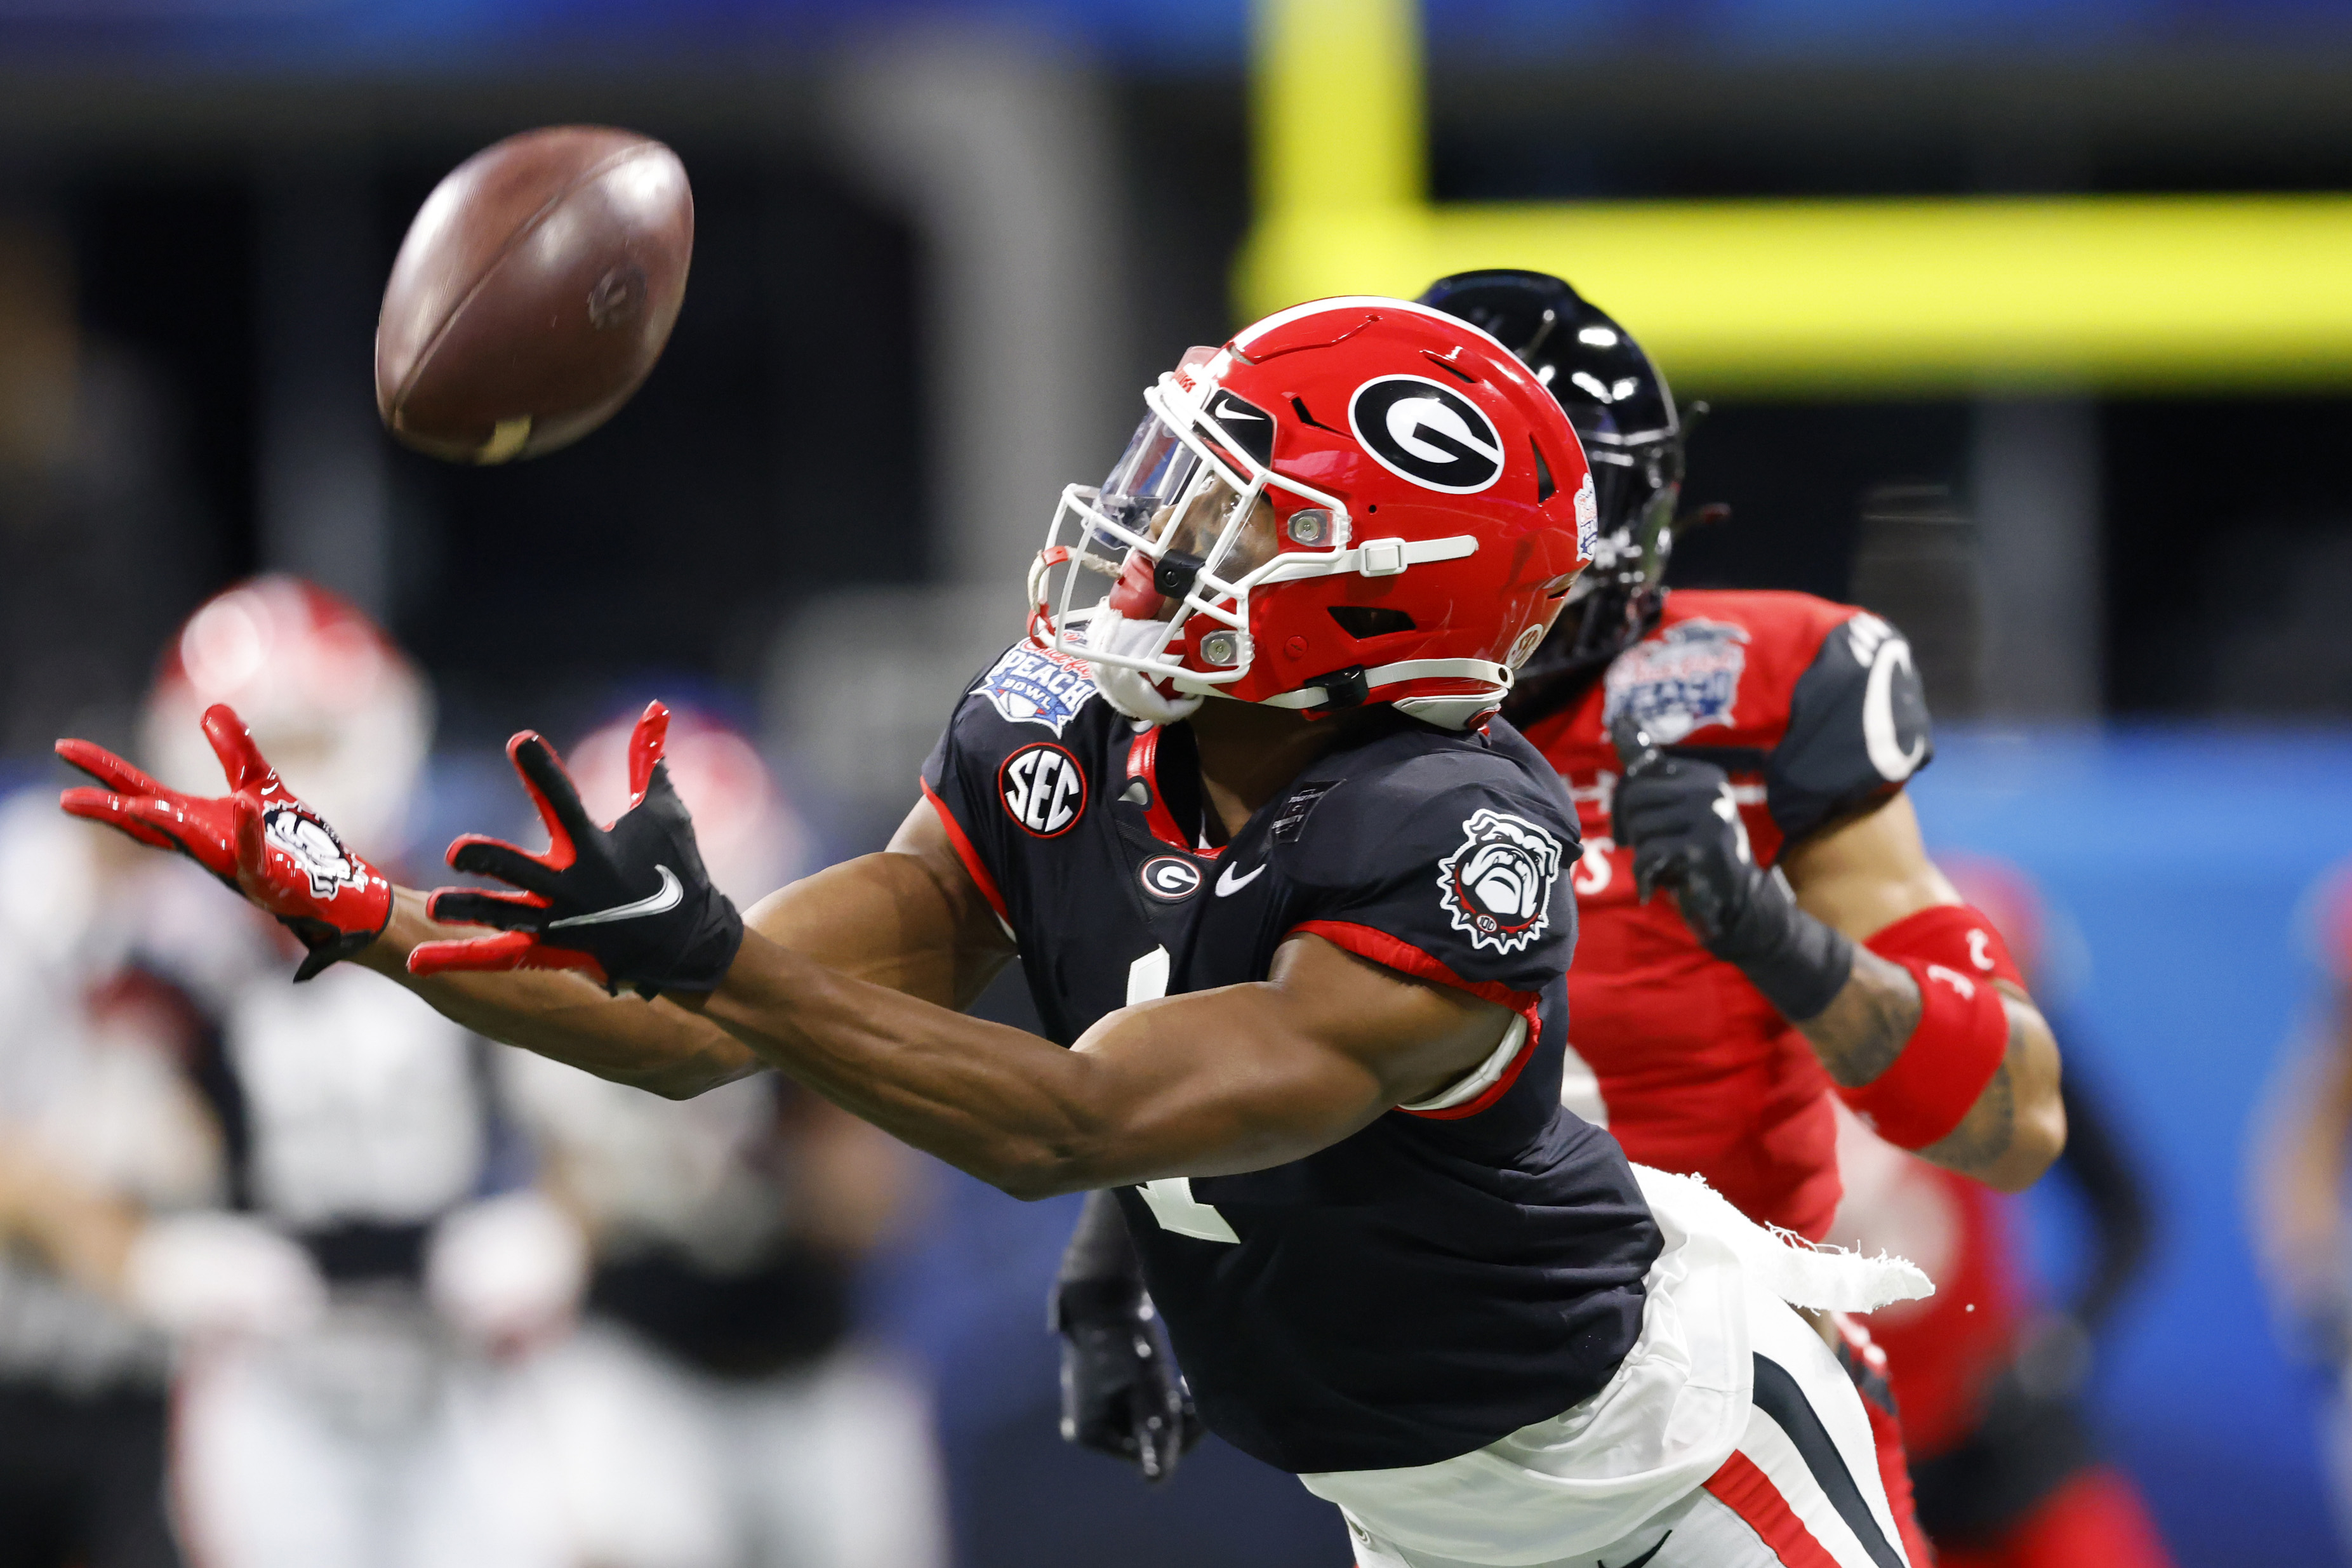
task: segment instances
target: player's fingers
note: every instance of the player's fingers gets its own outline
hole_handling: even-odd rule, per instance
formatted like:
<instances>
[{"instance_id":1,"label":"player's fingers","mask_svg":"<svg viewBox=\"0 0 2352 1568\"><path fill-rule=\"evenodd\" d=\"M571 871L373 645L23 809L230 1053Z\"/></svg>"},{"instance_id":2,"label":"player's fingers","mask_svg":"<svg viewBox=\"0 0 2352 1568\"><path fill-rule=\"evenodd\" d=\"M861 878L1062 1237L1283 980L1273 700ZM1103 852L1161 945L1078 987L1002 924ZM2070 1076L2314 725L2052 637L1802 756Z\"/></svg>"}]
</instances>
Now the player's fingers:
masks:
<instances>
[{"instance_id":1,"label":"player's fingers","mask_svg":"<svg viewBox=\"0 0 2352 1568\"><path fill-rule=\"evenodd\" d=\"M459 941L437 941L417 944L409 953L405 963L411 973L422 976L452 972L502 972L522 968L535 939L529 932L511 931L495 936Z\"/></svg>"},{"instance_id":2,"label":"player's fingers","mask_svg":"<svg viewBox=\"0 0 2352 1568\"><path fill-rule=\"evenodd\" d=\"M452 868L467 874L489 877L546 898L555 897L561 887L561 872L541 858L504 841L478 835L465 835L452 842L446 859Z\"/></svg>"},{"instance_id":3,"label":"player's fingers","mask_svg":"<svg viewBox=\"0 0 2352 1568\"><path fill-rule=\"evenodd\" d=\"M62 791L58 804L67 814L111 827L147 846L168 850L179 849L178 843L129 811L130 800L120 795L89 786L78 786Z\"/></svg>"},{"instance_id":4,"label":"player's fingers","mask_svg":"<svg viewBox=\"0 0 2352 1568\"><path fill-rule=\"evenodd\" d=\"M411 973L421 975L455 972L498 972L520 970L568 970L577 972L610 991L611 984L602 966L589 954L540 944L530 932L513 931L492 937L422 943L411 951L407 963Z\"/></svg>"},{"instance_id":5,"label":"player's fingers","mask_svg":"<svg viewBox=\"0 0 2352 1568\"><path fill-rule=\"evenodd\" d=\"M544 924L549 906L530 894L512 894L469 889L446 889L436 890L427 900L428 917L442 923L482 925L509 931L535 932Z\"/></svg>"},{"instance_id":6,"label":"player's fingers","mask_svg":"<svg viewBox=\"0 0 2352 1568\"><path fill-rule=\"evenodd\" d=\"M1136 1392L1134 1437L1138 1465L1148 1481L1160 1482L1170 1478L1181 1455L1176 1443L1181 1432L1165 1391L1151 1379L1139 1379Z\"/></svg>"},{"instance_id":7,"label":"player's fingers","mask_svg":"<svg viewBox=\"0 0 2352 1568\"><path fill-rule=\"evenodd\" d=\"M268 863L268 849L264 830L264 812L257 796L241 789L231 797L230 807L234 826L236 859L239 868L258 879L264 877Z\"/></svg>"},{"instance_id":8,"label":"player's fingers","mask_svg":"<svg viewBox=\"0 0 2352 1568\"><path fill-rule=\"evenodd\" d=\"M168 839L173 847L185 853L215 876L234 881L236 868L236 847L230 825L216 816L201 816L175 798L142 797L125 801L124 814Z\"/></svg>"},{"instance_id":9,"label":"player's fingers","mask_svg":"<svg viewBox=\"0 0 2352 1568\"><path fill-rule=\"evenodd\" d=\"M1711 819L1705 805L1680 798L1634 798L1622 802L1616 813L1615 826L1620 841L1636 845L1689 831L1695 823Z\"/></svg>"},{"instance_id":10,"label":"player's fingers","mask_svg":"<svg viewBox=\"0 0 2352 1568\"><path fill-rule=\"evenodd\" d=\"M229 705L218 702L207 709L202 719L202 728L222 766L232 791L260 787L270 780L273 771L261 754L249 730Z\"/></svg>"},{"instance_id":11,"label":"player's fingers","mask_svg":"<svg viewBox=\"0 0 2352 1568\"><path fill-rule=\"evenodd\" d=\"M535 731L522 731L509 740L509 754L551 834L551 845L546 860L558 868L569 867L576 857L576 845L590 840L598 829L587 813L575 786L551 746Z\"/></svg>"},{"instance_id":12,"label":"player's fingers","mask_svg":"<svg viewBox=\"0 0 2352 1568\"><path fill-rule=\"evenodd\" d=\"M1611 722L1609 728L1612 742L1629 778L1654 763L1660 755L1652 738L1631 711L1621 711Z\"/></svg>"},{"instance_id":13,"label":"player's fingers","mask_svg":"<svg viewBox=\"0 0 2352 1568\"><path fill-rule=\"evenodd\" d=\"M1662 841L1654 840L1636 847L1633 868L1637 897L1645 903L1661 886L1672 888L1679 879L1681 864L1673 846Z\"/></svg>"},{"instance_id":14,"label":"player's fingers","mask_svg":"<svg viewBox=\"0 0 2352 1568\"><path fill-rule=\"evenodd\" d=\"M671 713L662 702L656 700L650 702L632 732L629 747L629 777L630 805L634 806L643 800L653 778L656 766L663 758Z\"/></svg>"},{"instance_id":15,"label":"player's fingers","mask_svg":"<svg viewBox=\"0 0 2352 1568\"><path fill-rule=\"evenodd\" d=\"M55 743L55 752L60 759L93 778L108 789L132 795L150 795L163 793L163 786L139 768L109 751L91 742L76 739L61 739Z\"/></svg>"}]
</instances>

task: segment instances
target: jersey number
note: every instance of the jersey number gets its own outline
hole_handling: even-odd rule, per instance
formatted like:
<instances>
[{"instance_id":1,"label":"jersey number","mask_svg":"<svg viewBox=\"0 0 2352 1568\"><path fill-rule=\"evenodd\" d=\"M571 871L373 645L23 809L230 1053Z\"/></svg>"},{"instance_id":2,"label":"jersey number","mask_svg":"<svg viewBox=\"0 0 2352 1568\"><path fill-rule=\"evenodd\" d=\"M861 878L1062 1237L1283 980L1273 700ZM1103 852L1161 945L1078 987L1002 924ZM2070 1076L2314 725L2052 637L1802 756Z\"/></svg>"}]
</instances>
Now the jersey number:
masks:
<instances>
[{"instance_id":1,"label":"jersey number","mask_svg":"<svg viewBox=\"0 0 2352 1568\"><path fill-rule=\"evenodd\" d=\"M1139 1185L1138 1189L1162 1229L1208 1241L1235 1244L1241 1239L1226 1219L1213 1206L1193 1199L1189 1177L1160 1178ZM1170 978L1171 958L1166 947L1157 947L1130 964L1126 1000L1129 1005L1164 996Z\"/></svg>"}]
</instances>

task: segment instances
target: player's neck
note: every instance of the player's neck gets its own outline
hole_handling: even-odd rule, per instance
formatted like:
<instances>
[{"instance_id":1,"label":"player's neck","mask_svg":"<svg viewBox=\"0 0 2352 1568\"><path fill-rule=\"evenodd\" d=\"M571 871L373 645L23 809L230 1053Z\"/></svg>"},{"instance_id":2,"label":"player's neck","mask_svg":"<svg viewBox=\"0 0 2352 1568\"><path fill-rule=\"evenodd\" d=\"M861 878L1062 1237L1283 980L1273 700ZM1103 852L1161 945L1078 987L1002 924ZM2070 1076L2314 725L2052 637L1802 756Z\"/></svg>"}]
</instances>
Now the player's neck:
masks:
<instances>
[{"instance_id":1,"label":"player's neck","mask_svg":"<svg viewBox=\"0 0 2352 1568\"><path fill-rule=\"evenodd\" d=\"M1219 843L1229 842L1258 809L1275 797L1313 762L1351 738L1380 710L1367 708L1321 720L1311 720L1296 711L1245 702L1212 699L1188 720L1198 750L1207 826Z\"/></svg>"}]
</instances>

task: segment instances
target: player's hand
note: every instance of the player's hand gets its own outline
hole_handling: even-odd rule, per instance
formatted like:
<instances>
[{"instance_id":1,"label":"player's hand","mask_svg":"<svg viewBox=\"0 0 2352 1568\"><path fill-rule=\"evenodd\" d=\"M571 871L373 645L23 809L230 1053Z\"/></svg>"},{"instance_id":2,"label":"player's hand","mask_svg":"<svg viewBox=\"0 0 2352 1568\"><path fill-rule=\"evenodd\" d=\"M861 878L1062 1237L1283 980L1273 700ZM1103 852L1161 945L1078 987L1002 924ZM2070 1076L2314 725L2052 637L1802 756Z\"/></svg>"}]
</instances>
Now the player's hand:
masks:
<instances>
[{"instance_id":1,"label":"player's hand","mask_svg":"<svg viewBox=\"0 0 2352 1568\"><path fill-rule=\"evenodd\" d=\"M217 797L197 796L169 789L122 759L88 742L63 739L55 745L59 757L96 779L101 787L79 786L63 792L59 805L69 814L112 826L144 844L183 853L290 930L310 952L294 977L301 982L369 945L388 924L394 901L391 882L374 867L348 849L320 815L294 796L258 751L247 728L226 704L215 704L203 716L202 727L224 769L230 794Z\"/></svg>"},{"instance_id":2,"label":"player's hand","mask_svg":"<svg viewBox=\"0 0 2352 1568\"><path fill-rule=\"evenodd\" d=\"M648 998L664 989L709 992L722 979L742 941L743 922L731 902L712 885L700 860L688 812L670 784L662 754L670 713L656 701L649 705L630 738L630 805L612 824L600 827L588 816L576 788L549 743L531 731L514 735L507 750L551 837L551 847L537 856L499 840L468 834L451 844L447 861L455 869L509 883L514 892L446 888L433 893L427 910L436 921L498 927L502 935L420 943L406 961L412 973L560 968L577 969L613 989L628 983Z\"/></svg>"},{"instance_id":3,"label":"player's hand","mask_svg":"<svg viewBox=\"0 0 2352 1568\"><path fill-rule=\"evenodd\" d=\"M1075 1280L1058 1285L1054 1304L1055 1325L1061 1336L1062 1436L1064 1439L1133 1463L1148 1481L1165 1481L1204 1431L1171 1352L1166 1335L1147 1294L1130 1281Z\"/></svg>"},{"instance_id":4,"label":"player's hand","mask_svg":"<svg viewBox=\"0 0 2352 1568\"><path fill-rule=\"evenodd\" d=\"M1720 945L1735 940L1753 906L1779 892L1780 900L1794 903L1770 875L1757 866L1727 773L1713 764L1663 754L1631 715L1620 714L1611 726L1612 738L1625 770L1614 792L1612 833L1618 842L1633 847L1636 892L1644 902L1662 886L1673 892L1686 921L1701 943L1727 957Z\"/></svg>"}]
</instances>

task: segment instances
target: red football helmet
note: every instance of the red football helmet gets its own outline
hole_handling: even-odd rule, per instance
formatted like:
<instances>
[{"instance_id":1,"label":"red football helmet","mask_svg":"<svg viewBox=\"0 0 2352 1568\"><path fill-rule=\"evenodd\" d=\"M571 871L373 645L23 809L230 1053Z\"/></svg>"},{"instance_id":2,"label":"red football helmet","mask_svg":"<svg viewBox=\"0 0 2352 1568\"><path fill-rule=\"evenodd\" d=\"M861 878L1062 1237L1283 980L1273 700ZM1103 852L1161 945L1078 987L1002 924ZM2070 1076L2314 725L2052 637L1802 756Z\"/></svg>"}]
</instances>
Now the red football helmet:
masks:
<instances>
[{"instance_id":1,"label":"red football helmet","mask_svg":"<svg viewBox=\"0 0 2352 1568\"><path fill-rule=\"evenodd\" d=\"M1207 695L1325 712L1367 701L1387 701L1430 722L1459 730L1485 721L1510 688L1514 670L1541 641L1591 552L1597 506L1583 452L1559 405L1504 345L1460 319L1400 300L1352 296L1292 307L1244 330L1222 349L1197 348L1144 395L1150 414L1104 484L1067 488L1032 575L1033 637L1086 659L1108 699L1129 716L1164 722L1187 715ZM1074 602L1087 571L1116 580L1091 609Z\"/></svg>"},{"instance_id":2,"label":"red football helmet","mask_svg":"<svg viewBox=\"0 0 2352 1568\"><path fill-rule=\"evenodd\" d=\"M432 695L420 670L375 623L352 604L302 578L265 574L225 591L200 605L168 647L144 704L142 747L151 771L168 785L209 796L223 793L222 772L200 728L201 714L215 702L230 702L286 781L351 843L377 857L394 854L428 752L432 726Z\"/></svg>"}]
</instances>

